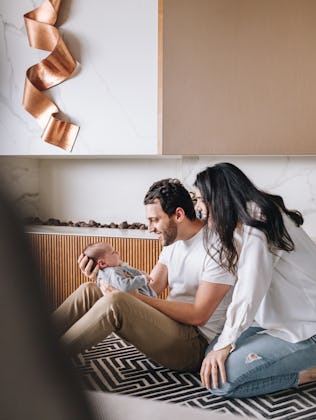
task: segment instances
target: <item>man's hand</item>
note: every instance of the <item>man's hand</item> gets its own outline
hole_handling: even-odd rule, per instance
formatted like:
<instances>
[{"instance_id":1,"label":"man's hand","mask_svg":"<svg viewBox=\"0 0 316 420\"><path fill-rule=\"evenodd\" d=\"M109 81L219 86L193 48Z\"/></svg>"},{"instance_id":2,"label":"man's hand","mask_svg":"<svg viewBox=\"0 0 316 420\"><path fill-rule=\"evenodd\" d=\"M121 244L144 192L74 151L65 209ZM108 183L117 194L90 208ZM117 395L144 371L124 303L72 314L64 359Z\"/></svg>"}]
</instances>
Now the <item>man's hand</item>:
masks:
<instances>
[{"instance_id":1,"label":"man's hand","mask_svg":"<svg viewBox=\"0 0 316 420\"><path fill-rule=\"evenodd\" d=\"M151 276L145 272L142 273L145 275L147 283L150 284L151 284L153 280Z\"/></svg>"},{"instance_id":2,"label":"man's hand","mask_svg":"<svg viewBox=\"0 0 316 420\"><path fill-rule=\"evenodd\" d=\"M81 271L90 281L96 282L97 276L99 269L98 263L96 266L93 270L91 270L93 266L94 263L92 259L89 259L86 255L82 254L81 254L78 259L78 264Z\"/></svg>"},{"instance_id":3,"label":"man's hand","mask_svg":"<svg viewBox=\"0 0 316 420\"><path fill-rule=\"evenodd\" d=\"M100 288L104 296L105 295L111 293L115 293L121 291L113 286L109 285L105 283L101 283ZM124 293L128 293L136 297L139 294L137 290L131 290L127 292Z\"/></svg>"},{"instance_id":4,"label":"man's hand","mask_svg":"<svg viewBox=\"0 0 316 420\"><path fill-rule=\"evenodd\" d=\"M108 285L104 283L102 283L100 288L101 288L102 293L105 295L109 293L112 293L119 292L119 289L115 288L114 286Z\"/></svg>"},{"instance_id":5,"label":"man's hand","mask_svg":"<svg viewBox=\"0 0 316 420\"><path fill-rule=\"evenodd\" d=\"M225 366L225 362L230 353L231 349L231 345L230 345L222 349L215 351L214 350L210 351L204 359L201 366L200 375L202 383L207 389L211 388L211 383L214 388L218 388L219 382L219 373L223 384L227 381Z\"/></svg>"}]
</instances>

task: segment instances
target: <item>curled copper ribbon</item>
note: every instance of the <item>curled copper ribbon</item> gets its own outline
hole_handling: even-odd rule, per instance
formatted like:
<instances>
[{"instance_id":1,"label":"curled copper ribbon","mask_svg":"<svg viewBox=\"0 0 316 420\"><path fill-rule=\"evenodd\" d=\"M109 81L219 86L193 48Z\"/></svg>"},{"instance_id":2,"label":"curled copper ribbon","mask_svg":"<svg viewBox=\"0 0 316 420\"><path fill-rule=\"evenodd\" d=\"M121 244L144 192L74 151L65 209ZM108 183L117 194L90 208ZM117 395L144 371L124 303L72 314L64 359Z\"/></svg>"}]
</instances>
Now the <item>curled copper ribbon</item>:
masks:
<instances>
[{"instance_id":1,"label":"curled copper ribbon","mask_svg":"<svg viewBox=\"0 0 316 420\"><path fill-rule=\"evenodd\" d=\"M42 92L64 81L72 74L76 67L76 62L70 53L60 35L58 29L54 26L57 20L61 0L46 0L42 5L24 15L24 19L28 38L30 46L36 48L48 51L53 51L50 55L38 63L29 68L26 72L23 100L23 107L36 119L43 130L42 135L43 140L49 143L62 148L67 151L71 151L78 133L79 127L71 123L57 117L60 111L54 103L49 99Z\"/></svg>"}]
</instances>

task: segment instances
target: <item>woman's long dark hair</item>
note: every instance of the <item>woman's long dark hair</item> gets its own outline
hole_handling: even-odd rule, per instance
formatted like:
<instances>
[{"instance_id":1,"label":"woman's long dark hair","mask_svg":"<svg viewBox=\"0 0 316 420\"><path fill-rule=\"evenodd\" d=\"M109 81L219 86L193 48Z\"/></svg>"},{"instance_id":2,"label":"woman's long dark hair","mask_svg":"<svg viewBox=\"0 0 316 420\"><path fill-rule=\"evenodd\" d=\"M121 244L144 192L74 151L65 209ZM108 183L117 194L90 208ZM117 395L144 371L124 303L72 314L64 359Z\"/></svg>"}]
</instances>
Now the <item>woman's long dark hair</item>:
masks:
<instances>
[{"instance_id":1,"label":"woman's long dark hair","mask_svg":"<svg viewBox=\"0 0 316 420\"><path fill-rule=\"evenodd\" d=\"M302 215L299 211L287 209L281 196L272 195L258 189L241 170L231 163L220 163L206 169L198 174L194 184L200 191L207 208L207 219L211 216L212 224L212 231L217 233L221 243L218 252L220 265L231 272L235 273L237 269L238 256L233 237L234 231L238 223L240 223L254 227L264 232L271 250L280 249L288 252L294 250L294 244L284 224L281 211L288 215L299 227L304 221ZM254 217L249 210L251 203L257 206L260 212L261 218Z\"/></svg>"}]
</instances>

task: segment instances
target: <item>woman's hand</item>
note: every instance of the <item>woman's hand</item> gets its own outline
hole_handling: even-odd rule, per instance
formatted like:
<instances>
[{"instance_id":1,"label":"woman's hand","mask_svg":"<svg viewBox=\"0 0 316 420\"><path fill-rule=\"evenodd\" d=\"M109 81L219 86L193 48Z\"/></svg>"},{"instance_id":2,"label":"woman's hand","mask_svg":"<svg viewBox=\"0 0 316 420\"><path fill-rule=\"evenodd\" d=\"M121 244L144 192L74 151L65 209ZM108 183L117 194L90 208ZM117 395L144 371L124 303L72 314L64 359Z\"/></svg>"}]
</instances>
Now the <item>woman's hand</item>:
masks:
<instances>
[{"instance_id":1,"label":"woman's hand","mask_svg":"<svg viewBox=\"0 0 316 420\"><path fill-rule=\"evenodd\" d=\"M91 281L96 282L97 275L99 270L99 267L97 263L96 267L92 270L91 270L93 266L94 263L92 259L89 259L86 255L82 254L81 254L78 259L78 264L81 271L85 276L91 280Z\"/></svg>"},{"instance_id":2,"label":"woman's hand","mask_svg":"<svg viewBox=\"0 0 316 420\"><path fill-rule=\"evenodd\" d=\"M211 383L214 388L218 388L219 382L219 373L223 384L225 383L227 378L226 375L225 362L231 350L231 345L229 345L222 349L215 351L213 350L208 353L203 360L200 372L200 375L202 383L207 389L211 388Z\"/></svg>"}]
</instances>

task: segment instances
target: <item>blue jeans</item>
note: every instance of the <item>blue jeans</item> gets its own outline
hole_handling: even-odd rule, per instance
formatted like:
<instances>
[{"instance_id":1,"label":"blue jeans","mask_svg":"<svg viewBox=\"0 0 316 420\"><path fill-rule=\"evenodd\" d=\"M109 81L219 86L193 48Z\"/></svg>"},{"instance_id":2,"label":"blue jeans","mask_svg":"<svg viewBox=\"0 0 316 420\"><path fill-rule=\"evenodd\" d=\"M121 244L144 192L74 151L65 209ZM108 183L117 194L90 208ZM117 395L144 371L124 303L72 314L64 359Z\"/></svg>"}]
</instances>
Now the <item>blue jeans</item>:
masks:
<instances>
[{"instance_id":1,"label":"blue jeans","mask_svg":"<svg viewBox=\"0 0 316 420\"><path fill-rule=\"evenodd\" d=\"M219 388L211 388L211 392L218 396L237 398L256 396L298 386L298 377L300 371L316 366L316 335L306 340L296 343L291 343L272 336L267 334L256 334L264 329L255 327L251 327L239 337L236 343L236 349L231 353L226 361L227 383L220 383ZM211 351L217 340L217 338L211 342L206 351L206 354Z\"/></svg>"}]
</instances>

